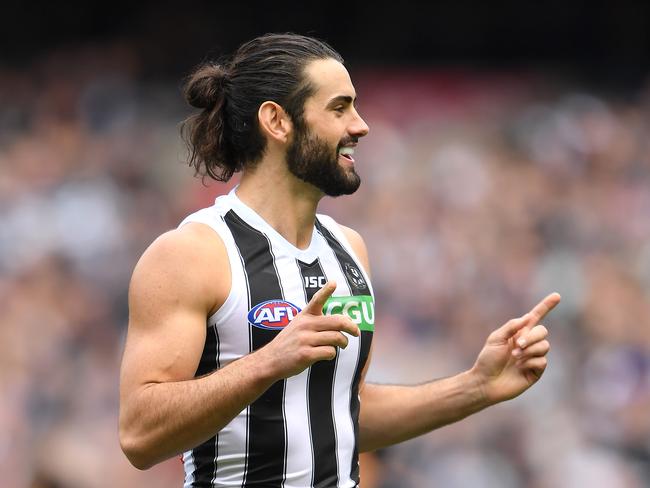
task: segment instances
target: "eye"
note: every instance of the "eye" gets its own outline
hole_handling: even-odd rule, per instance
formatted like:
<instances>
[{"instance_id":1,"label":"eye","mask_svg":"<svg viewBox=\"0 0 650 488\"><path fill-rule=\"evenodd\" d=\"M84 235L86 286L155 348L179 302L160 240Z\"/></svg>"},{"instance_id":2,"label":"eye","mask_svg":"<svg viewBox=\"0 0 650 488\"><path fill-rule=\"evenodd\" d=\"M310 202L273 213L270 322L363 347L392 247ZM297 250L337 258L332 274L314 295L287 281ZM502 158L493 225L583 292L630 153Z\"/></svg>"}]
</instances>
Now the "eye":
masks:
<instances>
[{"instance_id":1,"label":"eye","mask_svg":"<svg viewBox=\"0 0 650 488\"><path fill-rule=\"evenodd\" d=\"M343 106L338 106L334 108L334 112L335 111L342 114L343 112L344 114L345 107Z\"/></svg>"}]
</instances>

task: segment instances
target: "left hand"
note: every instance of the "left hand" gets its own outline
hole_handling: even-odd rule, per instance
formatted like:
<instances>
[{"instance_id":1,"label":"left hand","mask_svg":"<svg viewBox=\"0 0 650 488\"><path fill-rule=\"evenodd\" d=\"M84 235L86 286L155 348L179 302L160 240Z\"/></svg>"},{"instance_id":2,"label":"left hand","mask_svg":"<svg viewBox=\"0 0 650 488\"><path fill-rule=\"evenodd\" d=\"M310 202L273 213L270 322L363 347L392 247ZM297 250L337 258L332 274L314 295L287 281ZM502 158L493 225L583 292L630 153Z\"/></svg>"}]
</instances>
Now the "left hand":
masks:
<instances>
[{"instance_id":1,"label":"left hand","mask_svg":"<svg viewBox=\"0 0 650 488\"><path fill-rule=\"evenodd\" d=\"M560 295L555 292L546 297L529 312L521 317L511 320L490 334L471 371L476 378L486 401L491 404L514 398L522 393L539 380L547 365L547 354L551 346L546 339L548 331L540 322L560 301Z\"/></svg>"}]
</instances>

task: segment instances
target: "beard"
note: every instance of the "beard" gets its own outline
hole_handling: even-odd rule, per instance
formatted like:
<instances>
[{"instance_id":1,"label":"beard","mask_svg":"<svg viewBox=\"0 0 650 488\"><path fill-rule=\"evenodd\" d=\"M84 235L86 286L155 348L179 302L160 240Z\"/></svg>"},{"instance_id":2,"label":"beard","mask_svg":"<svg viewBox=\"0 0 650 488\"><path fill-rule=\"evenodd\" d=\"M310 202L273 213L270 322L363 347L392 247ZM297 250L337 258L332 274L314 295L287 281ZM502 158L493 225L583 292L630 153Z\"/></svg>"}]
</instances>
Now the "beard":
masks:
<instances>
[{"instance_id":1,"label":"beard","mask_svg":"<svg viewBox=\"0 0 650 488\"><path fill-rule=\"evenodd\" d=\"M315 186L325 194L333 197L352 194L359 188L361 180L353 167L345 168L338 163L339 149L350 142L356 142L357 138L349 136L341 140L334 150L323 140L313 134L304 123L295 123L295 137L287 149L286 159L289 171L299 179Z\"/></svg>"}]
</instances>

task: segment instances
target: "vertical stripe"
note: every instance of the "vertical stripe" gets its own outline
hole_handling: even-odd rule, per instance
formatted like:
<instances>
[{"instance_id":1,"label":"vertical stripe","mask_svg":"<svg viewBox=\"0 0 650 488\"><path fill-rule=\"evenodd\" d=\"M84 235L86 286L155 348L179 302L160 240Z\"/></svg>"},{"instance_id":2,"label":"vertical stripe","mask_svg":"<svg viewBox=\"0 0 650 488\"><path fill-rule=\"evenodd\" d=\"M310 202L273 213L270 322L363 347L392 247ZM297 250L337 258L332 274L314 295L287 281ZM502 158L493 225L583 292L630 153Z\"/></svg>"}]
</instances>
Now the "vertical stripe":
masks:
<instances>
[{"instance_id":1,"label":"vertical stripe","mask_svg":"<svg viewBox=\"0 0 650 488\"><path fill-rule=\"evenodd\" d=\"M216 466L215 465L217 457L217 435L215 435L191 451L191 455L194 467L193 477L193 481L190 486L198 488L210 488L212 485L211 480L213 479ZM206 331L206 337L202 354L195 376L198 377L208 374L219 368L219 343L215 325Z\"/></svg>"},{"instance_id":2,"label":"vertical stripe","mask_svg":"<svg viewBox=\"0 0 650 488\"><path fill-rule=\"evenodd\" d=\"M239 308L240 312L229 320L222 320L214 324L219 324L227 338L220 352L225 362L229 363L251 351L251 334L246 319L246 314L250 307L250 288L243 258L226 223L224 216L220 215L224 230L220 234L227 246L231 268L231 290L245 290L245 296L242 291ZM242 486L245 480L248 458L247 453L249 433L250 406L247 406L227 425L219 432L218 441L218 448L221 457L215 479L215 486Z\"/></svg>"},{"instance_id":3,"label":"vertical stripe","mask_svg":"<svg viewBox=\"0 0 650 488\"><path fill-rule=\"evenodd\" d=\"M185 475L183 488L191 488L192 484L194 480L194 474L195 468L194 461L191 450L182 453L182 458L184 467L184 471Z\"/></svg>"},{"instance_id":4,"label":"vertical stripe","mask_svg":"<svg viewBox=\"0 0 650 488\"><path fill-rule=\"evenodd\" d=\"M286 459L286 432L283 414L284 388L284 379L275 383L254 402L249 406L249 423L246 473L243 487L260 485L281 487ZM243 221L234 211L230 210L224 217L243 259L249 286L250 306L254 306L264 301L284 298L271 247L266 236ZM259 328L250 325L252 352L266 345L277 335L278 331Z\"/></svg>"},{"instance_id":5,"label":"vertical stripe","mask_svg":"<svg viewBox=\"0 0 650 488\"><path fill-rule=\"evenodd\" d=\"M250 422L250 405L248 405L245 410L245 417L244 421L245 425L245 437L244 442L245 448L242 478L241 486L243 486L246 479L249 455L248 457ZM247 310L250 310L251 306L251 296L249 279L246 271L244 259L240 249L235 241L235 244L242 268L244 277L244 283L246 284L247 302ZM252 340L250 327L246 326L246 330L248 331L248 353L252 352ZM221 216L224 225L228 226L225 216ZM231 234L234 242L234 237L231 230Z\"/></svg>"},{"instance_id":6,"label":"vertical stripe","mask_svg":"<svg viewBox=\"0 0 650 488\"><path fill-rule=\"evenodd\" d=\"M320 221L316 218L316 228L323 236L334 253L353 295L372 295L367 282L359 266L338 240ZM359 429L358 424L360 407L359 398L359 385L362 371L369 354L372 337L372 331L361 331L361 338L360 350L352 384L350 399L350 410L354 425L355 444L351 466L351 477L355 482L359 483L358 444Z\"/></svg>"},{"instance_id":7,"label":"vertical stripe","mask_svg":"<svg viewBox=\"0 0 650 488\"><path fill-rule=\"evenodd\" d=\"M312 478L313 464L313 457L308 410L308 377L310 369L308 368L302 372L286 379L285 400L284 404L287 433L287 460L283 488L304 488L310 486ZM290 301L302 309L306 304L303 283L297 260L291 254L285 253L276 260L285 296Z\"/></svg>"},{"instance_id":8,"label":"vertical stripe","mask_svg":"<svg viewBox=\"0 0 650 488\"><path fill-rule=\"evenodd\" d=\"M314 465L312 485L316 488L324 488L338 485L338 465L335 454L337 450L333 415L332 396L334 377L338 355L333 361L320 361L312 365L309 377L309 387L308 391L310 427L311 431L314 457L316 461ZM307 303L319 289L327 280L320 262L317 258L314 262L308 264L298 261Z\"/></svg>"},{"instance_id":9,"label":"vertical stripe","mask_svg":"<svg viewBox=\"0 0 650 488\"><path fill-rule=\"evenodd\" d=\"M356 421L352 416L350 408L350 397L354 373L358 362L360 345L360 337L348 336L348 346L344 349L339 349L333 385L333 410L337 447L336 459L338 468L339 478L338 486L347 488L358 485L351 477L350 469L354 455L355 445L355 425ZM321 253L321 263L328 272L328 278L336 281L338 285L334 296L350 296L352 293L344 275L343 269L337 259L333 250L328 246L326 250ZM324 237L319 232L319 236L327 247Z\"/></svg>"},{"instance_id":10,"label":"vertical stripe","mask_svg":"<svg viewBox=\"0 0 650 488\"><path fill-rule=\"evenodd\" d=\"M213 476L211 482L213 486L216 479L217 473L217 462L219 451L218 452L219 433L217 432L215 436L214 449L214 463ZM220 342L217 328L215 323L212 327L214 334L216 342L216 357L217 369L221 369L220 358Z\"/></svg>"},{"instance_id":11,"label":"vertical stripe","mask_svg":"<svg viewBox=\"0 0 650 488\"><path fill-rule=\"evenodd\" d=\"M348 347L339 353L333 386L334 410L335 426L337 437L337 459L339 474L339 486L353 486L357 484L352 479L351 467L355 455L356 443L355 435L357 419L353 419L351 409L351 393L355 370L359 360L360 344L360 339L356 337L349 337Z\"/></svg>"},{"instance_id":12,"label":"vertical stripe","mask_svg":"<svg viewBox=\"0 0 650 488\"><path fill-rule=\"evenodd\" d=\"M307 422L306 427L309 434L309 438L310 444L309 448L311 457L311 461L309 481L309 486L313 486L314 476L314 467L316 463L316 459L314 453L313 434L310 420L312 415L310 410L309 387L311 383L311 375L312 369L311 367L307 369L307 382L305 390L305 399L307 407Z\"/></svg>"},{"instance_id":13,"label":"vertical stripe","mask_svg":"<svg viewBox=\"0 0 650 488\"><path fill-rule=\"evenodd\" d=\"M359 432L359 424L358 422L360 410L360 405L359 388L361 373L369 354L373 333L369 331L361 331L361 342L358 360L350 395L350 407L352 418L355 419L355 441L354 456L352 460L351 471L351 476L358 484L359 480L358 444Z\"/></svg>"}]
</instances>

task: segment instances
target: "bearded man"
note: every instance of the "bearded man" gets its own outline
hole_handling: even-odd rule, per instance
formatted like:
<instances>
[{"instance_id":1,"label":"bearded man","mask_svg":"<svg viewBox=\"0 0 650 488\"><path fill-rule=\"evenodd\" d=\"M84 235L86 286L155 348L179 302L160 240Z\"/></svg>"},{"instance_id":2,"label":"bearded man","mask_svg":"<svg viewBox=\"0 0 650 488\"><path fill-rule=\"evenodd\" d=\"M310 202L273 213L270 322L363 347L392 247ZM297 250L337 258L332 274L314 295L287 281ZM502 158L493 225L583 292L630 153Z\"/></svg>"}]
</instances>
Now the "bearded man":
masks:
<instances>
[{"instance_id":1,"label":"bearded man","mask_svg":"<svg viewBox=\"0 0 650 488\"><path fill-rule=\"evenodd\" d=\"M214 205L188 216L177 229L162 235L147 249L134 270L129 293L130 317L121 375L120 442L132 465L144 469L182 452L186 487L353 487L359 484L358 454L400 442L461 419L488 406L519 395L537 381L544 371L549 345L541 320L559 301L559 295L551 294L526 314L494 330L471 369L457 375L413 387L365 384L375 326L374 303L366 247L359 234L316 211L322 197L351 194L361 185L353 156L356 145L370 130L355 108L356 93L340 55L321 40L293 34L270 34L246 42L226 63L208 63L198 68L188 80L184 91L189 104L201 110L185 122L184 133L190 149L190 161L198 173L224 182L241 170L240 184L229 194L217 198Z\"/></svg>"}]
</instances>

